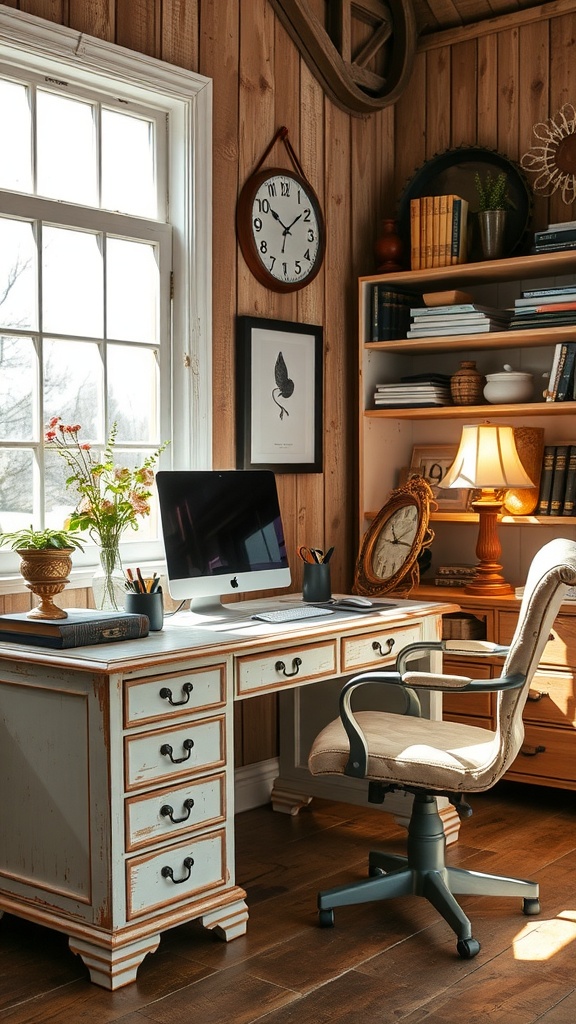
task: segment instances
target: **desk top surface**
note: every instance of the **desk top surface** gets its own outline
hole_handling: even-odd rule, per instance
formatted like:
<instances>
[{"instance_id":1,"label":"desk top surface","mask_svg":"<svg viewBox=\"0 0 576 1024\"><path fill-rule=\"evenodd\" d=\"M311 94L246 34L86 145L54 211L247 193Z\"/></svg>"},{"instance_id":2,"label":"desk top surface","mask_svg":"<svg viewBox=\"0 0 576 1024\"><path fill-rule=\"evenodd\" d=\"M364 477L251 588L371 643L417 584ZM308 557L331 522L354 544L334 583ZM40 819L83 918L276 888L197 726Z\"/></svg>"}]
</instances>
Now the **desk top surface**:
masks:
<instances>
[{"instance_id":1,"label":"desk top surface","mask_svg":"<svg viewBox=\"0 0 576 1024\"><path fill-rule=\"evenodd\" d=\"M214 621L200 620L188 611L165 617L163 631L151 632L146 638L60 650L17 643L0 642L0 660L14 659L64 665L92 671L117 671L134 669L138 664L171 661L188 653L193 656L209 656L216 649L224 655L231 652L261 650L286 642L293 643L316 642L326 637L352 635L429 616L438 616L456 610L458 606L448 601L393 599L379 599L382 603L369 612L337 611L322 617L274 624L251 619L256 612L301 604L300 594L290 594L254 601L243 601L228 607L223 617Z\"/></svg>"}]
</instances>

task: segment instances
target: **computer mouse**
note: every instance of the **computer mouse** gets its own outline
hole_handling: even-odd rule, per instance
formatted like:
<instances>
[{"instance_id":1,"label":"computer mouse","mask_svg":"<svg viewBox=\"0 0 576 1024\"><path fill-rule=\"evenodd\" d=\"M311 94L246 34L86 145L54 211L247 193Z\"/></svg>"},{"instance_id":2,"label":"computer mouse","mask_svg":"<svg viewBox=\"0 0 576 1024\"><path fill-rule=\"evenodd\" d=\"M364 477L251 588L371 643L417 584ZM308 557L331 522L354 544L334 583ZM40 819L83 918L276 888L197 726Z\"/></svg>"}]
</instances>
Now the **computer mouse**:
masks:
<instances>
[{"instance_id":1,"label":"computer mouse","mask_svg":"<svg viewBox=\"0 0 576 1024\"><path fill-rule=\"evenodd\" d=\"M349 596L338 599L337 603L339 607L364 608L372 607L373 603L370 599L360 596Z\"/></svg>"}]
</instances>

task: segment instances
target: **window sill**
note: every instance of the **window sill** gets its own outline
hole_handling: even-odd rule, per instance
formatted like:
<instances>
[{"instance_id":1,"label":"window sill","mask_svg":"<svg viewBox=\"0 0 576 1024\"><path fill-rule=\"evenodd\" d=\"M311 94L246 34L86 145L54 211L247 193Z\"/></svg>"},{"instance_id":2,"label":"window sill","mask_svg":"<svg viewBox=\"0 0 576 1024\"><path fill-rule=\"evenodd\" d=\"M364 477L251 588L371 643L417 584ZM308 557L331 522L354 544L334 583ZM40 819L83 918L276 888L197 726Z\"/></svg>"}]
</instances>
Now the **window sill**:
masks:
<instances>
[{"instance_id":1,"label":"window sill","mask_svg":"<svg viewBox=\"0 0 576 1024\"><path fill-rule=\"evenodd\" d=\"M66 586L66 590L84 589L91 587L94 574L98 566L95 564L91 566L84 566L72 569L69 582ZM12 594L26 593L28 589L22 577L19 573L0 574L0 596ZM140 562L142 570L149 574L156 572L164 576L166 571L165 563L158 561Z\"/></svg>"}]
</instances>

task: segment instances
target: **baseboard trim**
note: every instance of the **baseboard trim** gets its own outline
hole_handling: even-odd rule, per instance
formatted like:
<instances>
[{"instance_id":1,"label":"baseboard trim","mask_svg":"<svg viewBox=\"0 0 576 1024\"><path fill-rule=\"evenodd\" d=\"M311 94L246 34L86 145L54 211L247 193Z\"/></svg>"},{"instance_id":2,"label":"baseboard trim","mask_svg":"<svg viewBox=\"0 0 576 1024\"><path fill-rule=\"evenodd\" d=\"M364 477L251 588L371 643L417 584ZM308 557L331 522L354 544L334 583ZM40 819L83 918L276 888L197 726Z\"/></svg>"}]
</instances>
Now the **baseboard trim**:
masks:
<instances>
[{"instance_id":1,"label":"baseboard trim","mask_svg":"<svg viewBox=\"0 0 576 1024\"><path fill-rule=\"evenodd\" d=\"M279 760L274 758L235 769L235 812L240 813L270 802L273 784L279 773Z\"/></svg>"}]
</instances>

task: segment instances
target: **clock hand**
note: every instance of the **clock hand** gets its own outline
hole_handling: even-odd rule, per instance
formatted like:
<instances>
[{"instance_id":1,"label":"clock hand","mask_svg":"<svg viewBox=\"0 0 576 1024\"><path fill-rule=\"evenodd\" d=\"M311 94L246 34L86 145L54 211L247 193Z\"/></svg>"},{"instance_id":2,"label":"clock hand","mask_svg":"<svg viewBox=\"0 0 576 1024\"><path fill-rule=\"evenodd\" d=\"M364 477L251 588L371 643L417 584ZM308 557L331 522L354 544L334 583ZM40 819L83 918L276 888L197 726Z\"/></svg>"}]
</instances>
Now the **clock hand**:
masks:
<instances>
[{"instance_id":1,"label":"clock hand","mask_svg":"<svg viewBox=\"0 0 576 1024\"><path fill-rule=\"evenodd\" d=\"M286 234L289 230L283 223L281 219L277 213L271 208L270 207L270 211L274 219L279 222L283 229L285 230L283 232L285 236Z\"/></svg>"},{"instance_id":2,"label":"clock hand","mask_svg":"<svg viewBox=\"0 0 576 1024\"><path fill-rule=\"evenodd\" d=\"M290 232L291 227L301 218L302 214L300 214L295 218L287 228L285 228L285 234Z\"/></svg>"}]
</instances>

